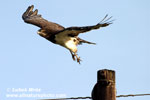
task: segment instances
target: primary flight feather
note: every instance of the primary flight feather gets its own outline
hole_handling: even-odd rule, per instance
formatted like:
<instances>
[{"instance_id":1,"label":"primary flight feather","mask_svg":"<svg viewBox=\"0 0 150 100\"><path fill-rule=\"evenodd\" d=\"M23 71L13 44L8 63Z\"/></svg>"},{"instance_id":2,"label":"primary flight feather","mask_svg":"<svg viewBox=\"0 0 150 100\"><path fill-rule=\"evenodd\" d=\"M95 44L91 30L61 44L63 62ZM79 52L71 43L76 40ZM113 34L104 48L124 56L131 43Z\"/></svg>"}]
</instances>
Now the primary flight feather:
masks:
<instances>
[{"instance_id":1,"label":"primary flight feather","mask_svg":"<svg viewBox=\"0 0 150 100\"><path fill-rule=\"evenodd\" d=\"M39 27L41 27L40 28L37 33L41 36L50 41L53 43L58 44L68 49L70 52L72 56L73 60L77 60L77 61L79 64L81 60L80 57L77 56L77 45L80 44L85 43L92 44L96 44L82 39L77 36L81 33L82 33L95 29L99 29L101 27L105 27L111 24L113 20L109 21L111 17L107 18L109 16L107 15L105 16L103 20L99 23L95 25L91 26L77 27L71 27L65 28L62 26L56 23L48 21L45 19L39 14L37 9L33 11L34 6L32 5L27 8L27 10L23 13L22 17L24 21L24 22L35 25Z\"/></svg>"}]
</instances>

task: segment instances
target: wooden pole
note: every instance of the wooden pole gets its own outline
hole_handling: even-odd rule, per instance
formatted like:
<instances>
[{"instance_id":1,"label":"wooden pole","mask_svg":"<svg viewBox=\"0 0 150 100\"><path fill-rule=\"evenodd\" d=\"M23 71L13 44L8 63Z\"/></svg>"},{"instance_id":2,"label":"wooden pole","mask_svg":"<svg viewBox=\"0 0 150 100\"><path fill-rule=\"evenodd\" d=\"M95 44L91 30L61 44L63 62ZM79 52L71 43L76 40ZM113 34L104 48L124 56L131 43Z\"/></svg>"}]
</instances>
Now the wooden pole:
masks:
<instances>
[{"instance_id":1,"label":"wooden pole","mask_svg":"<svg viewBox=\"0 0 150 100\"><path fill-rule=\"evenodd\" d=\"M92 99L95 100L116 100L116 95L115 80L115 71L111 70L103 69L105 70L99 70L97 73L97 82L94 87L92 91Z\"/></svg>"}]
</instances>

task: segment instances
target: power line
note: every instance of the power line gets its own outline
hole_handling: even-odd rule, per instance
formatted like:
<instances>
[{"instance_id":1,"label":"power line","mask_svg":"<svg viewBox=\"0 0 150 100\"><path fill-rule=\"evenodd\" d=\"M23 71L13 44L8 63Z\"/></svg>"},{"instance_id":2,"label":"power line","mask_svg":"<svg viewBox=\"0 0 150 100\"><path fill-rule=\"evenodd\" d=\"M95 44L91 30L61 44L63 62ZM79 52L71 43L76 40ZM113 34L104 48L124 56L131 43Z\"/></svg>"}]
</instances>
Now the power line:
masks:
<instances>
[{"instance_id":1,"label":"power line","mask_svg":"<svg viewBox=\"0 0 150 100\"><path fill-rule=\"evenodd\" d=\"M62 100L75 99L92 99L92 98L88 96L86 97L76 97L64 98L50 99L39 99L42 100ZM120 95L116 96L117 98L124 97L129 97L142 96L146 96L150 95L150 94L130 94L126 95Z\"/></svg>"}]
</instances>

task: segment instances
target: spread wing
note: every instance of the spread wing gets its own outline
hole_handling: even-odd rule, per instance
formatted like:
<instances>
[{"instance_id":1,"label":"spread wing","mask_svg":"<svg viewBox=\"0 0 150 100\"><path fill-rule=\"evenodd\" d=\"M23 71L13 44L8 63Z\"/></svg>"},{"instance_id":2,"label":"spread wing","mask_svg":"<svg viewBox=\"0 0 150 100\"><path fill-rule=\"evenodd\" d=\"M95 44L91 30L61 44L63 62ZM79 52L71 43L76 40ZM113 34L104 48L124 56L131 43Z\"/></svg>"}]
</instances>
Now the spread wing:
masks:
<instances>
[{"instance_id":1,"label":"spread wing","mask_svg":"<svg viewBox=\"0 0 150 100\"><path fill-rule=\"evenodd\" d=\"M27 23L35 25L41 28L42 29L43 29L51 33L56 33L65 29L64 27L58 24L51 22L50 22L43 18L42 17L39 13L38 15L38 11L37 8L34 12L33 10L34 6L32 5L30 6L29 6L22 16L22 19Z\"/></svg>"},{"instance_id":2,"label":"spread wing","mask_svg":"<svg viewBox=\"0 0 150 100\"><path fill-rule=\"evenodd\" d=\"M66 34L70 36L77 36L81 33L87 32L92 30L102 28L100 27L105 27L111 24L113 24L111 23L115 20L109 20L113 17L106 18L109 16L107 15L102 19L104 20L101 20L98 24L91 26L75 27L71 27L67 28L61 32L63 33L61 34Z\"/></svg>"}]
</instances>

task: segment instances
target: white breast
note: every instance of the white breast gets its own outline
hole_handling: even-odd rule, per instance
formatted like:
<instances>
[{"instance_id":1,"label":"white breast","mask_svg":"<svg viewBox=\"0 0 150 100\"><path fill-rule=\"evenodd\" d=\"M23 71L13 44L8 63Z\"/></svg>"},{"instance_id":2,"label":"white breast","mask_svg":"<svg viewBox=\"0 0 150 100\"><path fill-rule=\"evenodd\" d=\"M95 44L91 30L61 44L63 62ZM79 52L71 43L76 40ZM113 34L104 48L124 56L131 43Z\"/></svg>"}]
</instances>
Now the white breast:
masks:
<instances>
[{"instance_id":1,"label":"white breast","mask_svg":"<svg viewBox=\"0 0 150 100\"><path fill-rule=\"evenodd\" d=\"M58 44L72 51L73 52L77 52L77 41L73 41L75 40L73 39L77 40L76 39L75 37L70 37L64 34L59 34L55 36L56 38L55 37L56 43L57 44Z\"/></svg>"}]
</instances>

